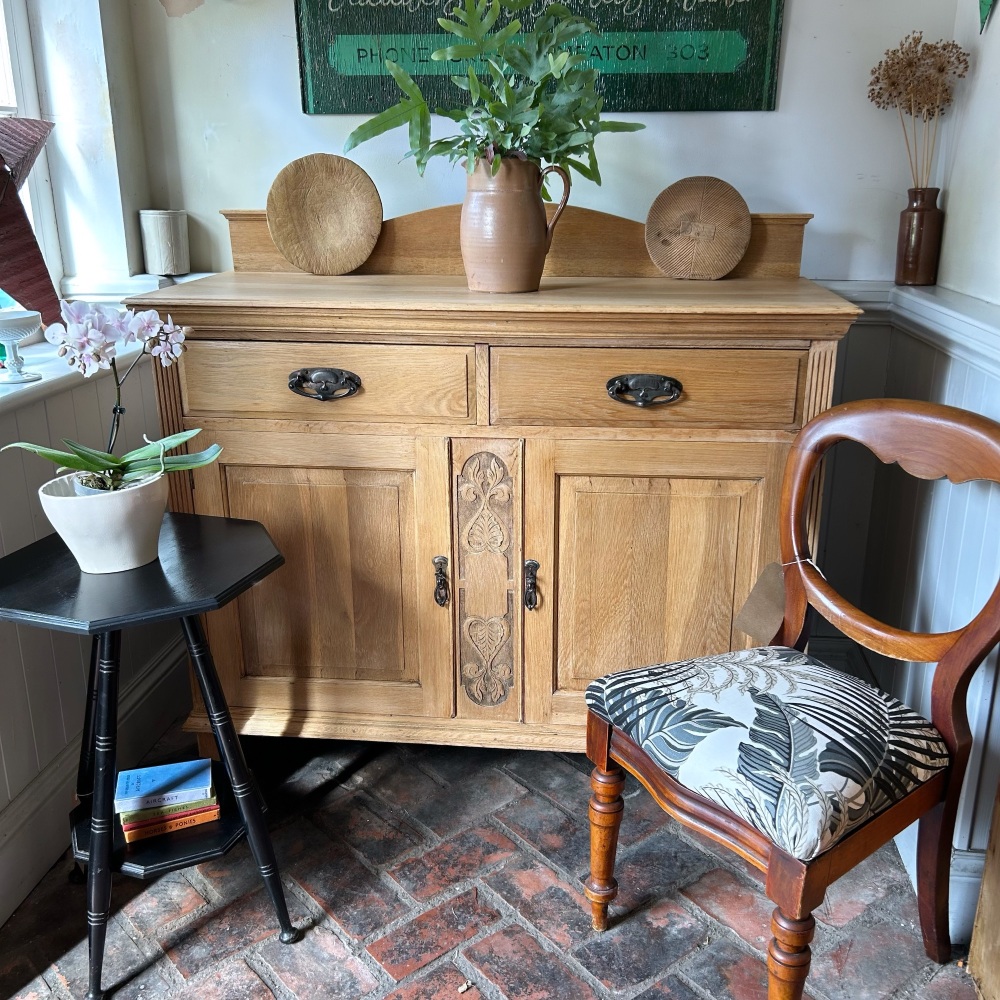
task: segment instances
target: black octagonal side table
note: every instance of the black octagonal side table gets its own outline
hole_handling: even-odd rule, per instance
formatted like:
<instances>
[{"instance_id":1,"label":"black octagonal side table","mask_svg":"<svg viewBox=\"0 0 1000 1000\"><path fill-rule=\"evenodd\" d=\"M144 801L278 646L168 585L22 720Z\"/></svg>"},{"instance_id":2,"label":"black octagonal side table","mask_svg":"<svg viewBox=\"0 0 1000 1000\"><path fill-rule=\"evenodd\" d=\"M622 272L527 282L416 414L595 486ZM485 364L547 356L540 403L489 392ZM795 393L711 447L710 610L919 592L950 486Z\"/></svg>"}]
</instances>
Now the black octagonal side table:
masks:
<instances>
[{"instance_id":1,"label":"black octagonal side table","mask_svg":"<svg viewBox=\"0 0 1000 1000\"><path fill-rule=\"evenodd\" d=\"M145 879L220 856L246 836L277 915L283 943L298 941L302 933L291 924L261 803L247 767L198 614L219 609L285 562L262 525L253 521L168 512L163 519L157 562L126 572L99 575L83 573L58 536L50 535L0 559L0 619L95 637L91 666L77 790L80 802L71 815L74 858L88 865L89 983L88 1000L102 999L101 978L113 870ZM116 772L116 742L121 628L172 619L180 621L228 781L215 764L213 776L220 799L220 820L126 845L122 831L114 825L113 802Z\"/></svg>"}]
</instances>

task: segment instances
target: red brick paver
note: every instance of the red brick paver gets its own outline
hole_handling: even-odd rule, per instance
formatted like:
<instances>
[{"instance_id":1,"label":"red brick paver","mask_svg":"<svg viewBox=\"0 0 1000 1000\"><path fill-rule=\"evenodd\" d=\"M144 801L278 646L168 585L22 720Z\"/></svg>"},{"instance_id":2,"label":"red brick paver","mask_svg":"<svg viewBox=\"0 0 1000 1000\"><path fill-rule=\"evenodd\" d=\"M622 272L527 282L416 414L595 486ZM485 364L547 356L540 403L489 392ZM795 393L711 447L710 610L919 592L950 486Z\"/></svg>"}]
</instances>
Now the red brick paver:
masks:
<instances>
[{"instance_id":1,"label":"red brick paver","mask_svg":"<svg viewBox=\"0 0 1000 1000\"><path fill-rule=\"evenodd\" d=\"M417 899L428 899L494 866L514 854L517 848L514 843L498 831L490 827L479 826L459 833L419 856L405 861L389 870L389 874Z\"/></svg>"},{"instance_id":2,"label":"red brick paver","mask_svg":"<svg viewBox=\"0 0 1000 1000\"><path fill-rule=\"evenodd\" d=\"M499 913L478 899L478 890L474 889L438 905L369 945L367 950L394 979L399 980L430 963L499 919Z\"/></svg>"},{"instance_id":3,"label":"red brick paver","mask_svg":"<svg viewBox=\"0 0 1000 1000\"><path fill-rule=\"evenodd\" d=\"M351 1000L368 996L379 986L378 978L332 933L324 928L314 928L301 941L290 945L281 943L277 938L269 939L258 951L259 956L285 988L301 1000L333 1000L337 998Z\"/></svg>"},{"instance_id":4,"label":"red brick paver","mask_svg":"<svg viewBox=\"0 0 1000 1000\"><path fill-rule=\"evenodd\" d=\"M564 881L550 868L533 858L520 856L511 860L499 871L485 879L486 884L498 894L553 943L564 948L570 948L587 939L591 933L591 908L578 885L574 886Z\"/></svg>"},{"instance_id":5,"label":"red brick paver","mask_svg":"<svg viewBox=\"0 0 1000 1000\"><path fill-rule=\"evenodd\" d=\"M466 988L464 993L459 993L459 989L465 986L468 981L465 974L451 965L439 967L427 974L393 990L383 1000L442 1000L442 998L464 998L464 1000L480 1000L481 994L475 984Z\"/></svg>"},{"instance_id":6,"label":"red brick paver","mask_svg":"<svg viewBox=\"0 0 1000 1000\"><path fill-rule=\"evenodd\" d=\"M764 952L772 936L770 926L774 904L759 891L750 887L731 872L723 869L713 869L694 883L681 890L684 895L708 914L733 930L756 950Z\"/></svg>"},{"instance_id":7,"label":"red brick paver","mask_svg":"<svg viewBox=\"0 0 1000 1000\"><path fill-rule=\"evenodd\" d=\"M203 921L183 930L175 930L163 936L159 941L170 960L184 978L189 978L227 957L278 933L279 930L271 901L262 887L255 892L232 903L206 917ZM307 916L293 896L288 901L292 923L303 924L307 922Z\"/></svg>"},{"instance_id":8,"label":"red brick paver","mask_svg":"<svg viewBox=\"0 0 1000 1000\"><path fill-rule=\"evenodd\" d=\"M187 983L184 988L171 995L171 1000L175 997L179 1000L271 1000L274 995L270 988L250 969L242 958L233 958L217 966L209 968L203 975Z\"/></svg>"},{"instance_id":9,"label":"red brick paver","mask_svg":"<svg viewBox=\"0 0 1000 1000\"><path fill-rule=\"evenodd\" d=\"M574 951L574 957L593 975L611 990L623 990L635 987L652 978L662 976L665 971L702 943L707 935L706 927L670 899L664 899L615 926Z\"/></svg>"},{"instance_id":10,"label":"red brick paver","mask_svg":"<svg viewBox=\"0 0 1000 1000\"><path fill-rule=\"evenodd\" d=\"M155 935L158 928L162 931L176 922L189 916L208 904L204 896L198 892L181 872L173 872L150 883L144 892L128 903L122 910L140 933Z\"/></svg>"},{"instance_id":11,"label":"red brick paver","mask_svg":"<svg viewBox=\"0 0 1000 1000\"><path fill-rule=\"evenodd\" d=\"M509 1000L591 1000L599 995L575 974L557 955L547 951L521 927L514 924L462 950L464 957Z\"/></svg>"}]
</instances>

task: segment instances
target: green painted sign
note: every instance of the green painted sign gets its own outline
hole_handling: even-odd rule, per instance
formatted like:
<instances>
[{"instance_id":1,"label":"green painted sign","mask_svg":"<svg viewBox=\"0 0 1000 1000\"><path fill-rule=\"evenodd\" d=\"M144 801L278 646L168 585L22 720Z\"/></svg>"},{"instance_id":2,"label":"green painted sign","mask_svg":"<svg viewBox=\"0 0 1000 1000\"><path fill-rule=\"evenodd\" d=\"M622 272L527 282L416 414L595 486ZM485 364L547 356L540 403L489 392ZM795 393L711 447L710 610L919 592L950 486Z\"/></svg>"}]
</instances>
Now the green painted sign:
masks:
<instances>
[{"instance_id":1,"label":"green painted sign","mask_svg":"<svg viewBox=\"0 0 1000 1000\"><path fill-rule=\"evenodd\" d=\"M990 16L992 10L997 0L980 0L981 34L984 29L985 31L986 24Z\"/></svg>"},{"instance_id":2,"label":"green painted sign","mask_svg":"<svg viewBox=\"0 0 1000 1000\"><path fill-rule=\"evenodd\" d=\"M773 110L775 101L783 0L565 0L568 6L597 23L600 32L577 39L573 47L601 72L599 83L607 111L718 110ZM400 64L415 78L431 106L452 106L461 95L449 79L455 64L430 59L432 51L454 43L454 37L443 32L435 19L452 9L455 0L296 0L303 108L308 114L374 113L398 101L399 91L385 67L386 58ZM546 3L540 0L518 16L529 27Z\"/></svg>"}]
</instances>

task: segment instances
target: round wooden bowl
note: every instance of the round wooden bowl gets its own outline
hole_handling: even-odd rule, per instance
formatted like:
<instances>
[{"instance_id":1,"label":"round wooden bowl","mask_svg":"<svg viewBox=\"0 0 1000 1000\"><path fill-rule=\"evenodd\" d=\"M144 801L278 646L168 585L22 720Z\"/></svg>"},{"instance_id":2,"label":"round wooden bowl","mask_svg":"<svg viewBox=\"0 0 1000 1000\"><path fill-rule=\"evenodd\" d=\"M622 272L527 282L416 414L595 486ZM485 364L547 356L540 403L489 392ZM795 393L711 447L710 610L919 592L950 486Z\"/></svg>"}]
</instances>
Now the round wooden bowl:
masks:
<instances>
[{"instance_id":1,"label":"round wooden bowl","mask_svg":"<svg viewBox=\"0 0 1000 1000\"><path fill-rule=\"evenodd\" d=\"M686 178L664 189L652 203L645 225L645 241L650 257L658 269L669 277L708 280L724 277L740 262L749 244L751 229L750 213L742 195L728 183L716 177L701 176Z\"/></svg>"},{"instance_id":2,"label":"round wooden bowl","mask_svg":"<svg viewBox=\"0 0 1000 1000\"><path fill-rule=\"evenodd\" d=\"M269 232L277 249L291 263L307 272L325 275L345 274L360 266L369 257L379 237L382 223L382 203L374 183L366 172L351 160L333 154L315 153L292 161L278 173L268 193L266 211Z\"/></svg>"}]
</instances>

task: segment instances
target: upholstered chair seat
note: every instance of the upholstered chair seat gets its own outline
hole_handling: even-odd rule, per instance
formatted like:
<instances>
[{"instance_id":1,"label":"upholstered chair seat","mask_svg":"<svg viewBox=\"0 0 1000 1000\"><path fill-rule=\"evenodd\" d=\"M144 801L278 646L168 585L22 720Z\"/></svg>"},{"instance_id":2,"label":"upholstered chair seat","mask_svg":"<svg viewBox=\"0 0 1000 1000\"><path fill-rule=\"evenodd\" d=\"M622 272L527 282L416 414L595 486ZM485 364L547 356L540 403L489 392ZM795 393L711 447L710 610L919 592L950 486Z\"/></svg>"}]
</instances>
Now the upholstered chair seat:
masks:
<instances>
[{"instance_id":1,"label":"upholstered chair seat","mask_svg":"<svg viewBox=\"0 0 1000 1000\"><path fill-rule=\"evenodd\" d=\"M585 693L589 709L630 737L676 782L739 816L796 859L809 861L949 765L947 746L934 726L892 696L788 647L762 647L623 671L594 680Z\"/></svg>"}]
</instances>

